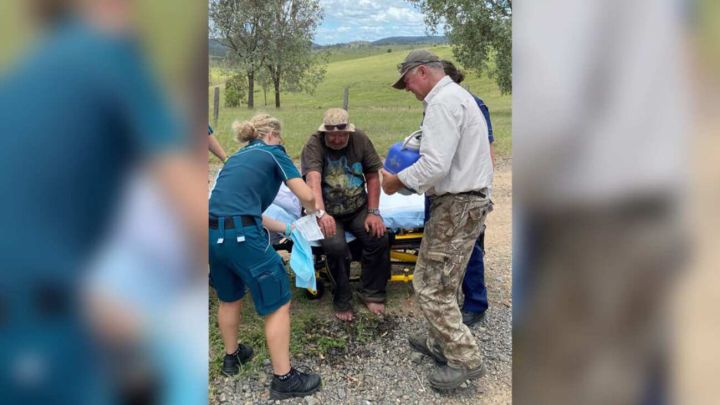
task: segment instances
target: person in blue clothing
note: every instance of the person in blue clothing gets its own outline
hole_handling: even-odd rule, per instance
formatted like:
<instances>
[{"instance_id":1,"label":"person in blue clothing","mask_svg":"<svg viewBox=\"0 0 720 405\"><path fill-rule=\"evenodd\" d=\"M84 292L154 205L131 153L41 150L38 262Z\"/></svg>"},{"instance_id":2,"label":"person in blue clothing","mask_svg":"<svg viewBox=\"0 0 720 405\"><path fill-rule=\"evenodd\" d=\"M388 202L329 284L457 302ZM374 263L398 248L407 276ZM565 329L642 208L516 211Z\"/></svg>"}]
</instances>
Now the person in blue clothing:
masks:
<instances>
[{"instance_id":1,"label":"person in blue clothing","mask_svg":"<svg viewBox=\"0 0 720 405\"><path fill-rule=\"evenodd\" d=\"M484 319L488 307L487 290L484 280L484 255L485 251L484 246L485 224L483 230L477 240L473 248L472 254L468 263L462 285L462 289L464 296L464 301L461 309L463 321L466 325L470 326ZM491 159L494 165L493 134L493 128L491 123L489 111L483 100L473 94L473 96L487 123ZM456 68L452 62L444 60L442 62L445 73L455 82L459 84L464 80L464 74ZM426 217L429 217L429 206L426 210Z\"/></svg>"},{"instance_id":2,"label":"person in blue clothing","mask_svg":"<svg viewBox=\"0 0 720 405\"><path fill-rule=\"evenodd\" d=\"M131 23L131 2L107 1L35 1L19 2L31 8L43 29L33 47L0 77L0 184L3 196L0 200L0 255L4 272L0 287L0 365L0 390L4 403L110 403L121 389L109 373L119 370L121 361L107 361L111 356L105 346L101 347L84 311L93 308L84 301L83 283L87 280L92 258L107 236L127 176L141 164L176 208L194 237L204 239L203 172L194 169L182 128L154 79Z\"/></svg>"},{"instance_id":3,"label":"person in blue clothing","mask_svg":"<svg viewBox=\"0 0 720 405\"><path fill-rule=\"evenodd\" d=\"M218 140L215 136L212 127L208 124L208 148L220 161L224 163L227 159L227 155L221 144L220 144Z\"/></svg>"},{"instance_id":4,"label":"person in blue clothing","mask_svg":"<svg viewBox=\"0 0 720 405\"><path fill-rule=\"evenodd\" d=\"M227 375L236 375L239 370L239 364L248 361L253 353L251 348L237 342L237 331L240 321L240 308L247 287L251 292L256 312L265 318L265 333L274 375L270 388L272 399L279 399L312 394L320 388L320 375L301 372L291 367L289 355L290 327L290 303L291 295L288 275L281 258L270 245L268 231L289 233L291 226L262 216L277 194L283 181L311 215L317 211L315 198L282 146L281 125L279 120L267 114L257 114L248 121L233 123L236 140L247 145L228 158L218 175L209 199L209 249L210 281L219 299L218 322L226 353L223 361L222 372Z\"/></svg>"}]
</instances>

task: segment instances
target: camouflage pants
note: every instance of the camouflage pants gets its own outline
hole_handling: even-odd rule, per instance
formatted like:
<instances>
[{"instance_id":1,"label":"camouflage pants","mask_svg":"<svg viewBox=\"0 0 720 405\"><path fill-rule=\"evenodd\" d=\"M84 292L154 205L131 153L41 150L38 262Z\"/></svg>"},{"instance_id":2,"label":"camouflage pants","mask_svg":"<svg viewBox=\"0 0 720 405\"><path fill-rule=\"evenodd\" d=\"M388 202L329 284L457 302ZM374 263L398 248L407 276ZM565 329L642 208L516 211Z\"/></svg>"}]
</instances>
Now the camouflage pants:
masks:
<instances>
[{"instance_id":1,"label":"camouflage pants","mask_svg":"<svg viewBox=\"0 0 720 405\"><path fill-rule=\"evenodd\" d=\"M431 208L432 214L425 226L418 259L414 273L413 286L415 290L417 302L429 324L428 347L441 350L451 367L460 368L475 368L481 364L481 355L477 344L468 327L463 324L457 298L467 264L471 255L473 246L481 231L490 205L490 200L479 196L465 194L455 195L448 194L433 198Z\"/></svg>"}]
</instances>

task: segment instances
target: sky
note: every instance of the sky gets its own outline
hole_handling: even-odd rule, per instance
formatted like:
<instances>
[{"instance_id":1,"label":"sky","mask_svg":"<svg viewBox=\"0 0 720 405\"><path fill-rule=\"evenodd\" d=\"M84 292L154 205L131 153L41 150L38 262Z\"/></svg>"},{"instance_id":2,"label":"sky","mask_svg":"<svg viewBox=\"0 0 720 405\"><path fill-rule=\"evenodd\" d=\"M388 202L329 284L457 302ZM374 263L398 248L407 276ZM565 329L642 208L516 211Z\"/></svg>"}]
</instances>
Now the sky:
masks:
<instances>
[{"instance_id":1,"label":"sky","mask_svg":"<svg viewBox=\"0 0 720 405\"><path fill-rule=\"evenodd\" d=\"M423 14L413 5L403 0L320 0L320 4L324 12L324 18L322 24L317 30L314 42L321 45L325 45L355 41L371 41L394 36L422 36L427 35Z\"/></svg>"}]
</instances>

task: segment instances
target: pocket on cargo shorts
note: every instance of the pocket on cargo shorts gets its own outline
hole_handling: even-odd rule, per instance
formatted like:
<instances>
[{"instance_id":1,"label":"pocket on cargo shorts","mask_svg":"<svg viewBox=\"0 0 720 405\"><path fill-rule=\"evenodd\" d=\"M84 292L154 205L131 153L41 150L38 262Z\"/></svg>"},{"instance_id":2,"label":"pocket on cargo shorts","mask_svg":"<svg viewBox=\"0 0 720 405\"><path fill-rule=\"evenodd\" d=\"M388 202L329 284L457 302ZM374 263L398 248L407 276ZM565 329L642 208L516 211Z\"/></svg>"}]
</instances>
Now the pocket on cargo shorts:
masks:
<instances>
[{"instance_id":1,"label":"pocket on cargo shorts","mask_svg":"<svg viewBox=\"0 0 720 405\"><path fill-rule=\"evenodd\" d=\"M254 282L251 291L257 312L261 315L266 315L273 312L278 308L288 302L290 297L289 280L287 273L281 259L278 256L261 265L250 269L250 272Z\"/></svg>"}]
</instances>

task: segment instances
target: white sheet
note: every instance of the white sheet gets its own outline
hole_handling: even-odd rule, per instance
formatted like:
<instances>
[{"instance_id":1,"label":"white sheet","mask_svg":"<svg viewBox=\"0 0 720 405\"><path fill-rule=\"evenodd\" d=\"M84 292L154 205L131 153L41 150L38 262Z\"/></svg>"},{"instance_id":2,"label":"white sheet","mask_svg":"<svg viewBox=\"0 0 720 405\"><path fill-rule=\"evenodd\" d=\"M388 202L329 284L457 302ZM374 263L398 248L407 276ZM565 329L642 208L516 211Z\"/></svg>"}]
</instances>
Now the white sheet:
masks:
<instances>
[{"instance_id":1,"label":"white sheet","mask_svg":"<svg viewBox=\"0 0 720 405\"><path fill-rule=\"evenodd\" d=\"M380 202L380 211L386 227L395 231L403 229L414 229L424 227L424 195L412 194L414 195L407 195L395 194L390 196L381 191ZM287 198L287 194L289 190L283 183L279 195L282 196L281 201L276 199L263 214L275 219L287 223L293 222L299 218L301 210L299 200ZM346 231L346 240L349 242L355 239L353 235ZM310 242L314 246L319 246L319 242Z\"/></svg>"}]
</instances>

